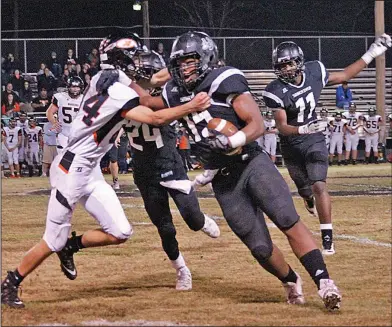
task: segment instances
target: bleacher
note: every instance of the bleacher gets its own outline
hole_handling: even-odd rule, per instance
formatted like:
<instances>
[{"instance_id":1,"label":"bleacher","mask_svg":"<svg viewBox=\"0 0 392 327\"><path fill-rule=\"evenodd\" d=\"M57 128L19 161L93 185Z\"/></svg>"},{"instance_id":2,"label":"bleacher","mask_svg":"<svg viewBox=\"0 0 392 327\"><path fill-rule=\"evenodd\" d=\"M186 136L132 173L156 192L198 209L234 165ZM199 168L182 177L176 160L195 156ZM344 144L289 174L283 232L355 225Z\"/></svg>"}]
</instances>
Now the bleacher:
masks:
<instances>
[{"instance_id":1,"label":"bleacher","mask_svg":"<svg viewBox=\"0 0 392 327\"><path fill-rule=\"evenodd\" d=\"M356 77L349 81L349 87L353 94L353 100L357 105L358 112L364 112L371 106L376 106L376 69L365 69ZM262 71L247 70L243 72L249 83L251 90L258 98L262 99L262 92L270 81L271 82L276 76L272 70ZM335 97L337 85L335 86L328 86L323 90L316 109L320 111L321 107L326 107L330 112L334 112L337 110ZM392 113L392 69L386 69L386 84L385 89L386 115ZM261 102L262 109L266 110L265 105ZM338 71L335 69L330 69L329 72Z\"/></svg>"}]
</instances>

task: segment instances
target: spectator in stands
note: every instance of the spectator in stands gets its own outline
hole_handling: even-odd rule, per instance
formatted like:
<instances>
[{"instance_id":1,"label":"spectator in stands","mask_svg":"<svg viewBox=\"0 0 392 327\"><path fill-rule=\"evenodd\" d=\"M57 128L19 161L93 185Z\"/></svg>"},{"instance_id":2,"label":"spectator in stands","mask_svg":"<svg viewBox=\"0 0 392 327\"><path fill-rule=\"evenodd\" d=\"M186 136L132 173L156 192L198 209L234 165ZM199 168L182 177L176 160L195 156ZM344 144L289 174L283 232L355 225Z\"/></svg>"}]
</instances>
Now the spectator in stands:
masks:
<instances>
[{"instance_id":1,"label":"spectator in stands","mask_svg":"<svg viewBox=\"0 0 392 327\"><path fill-rule=\"evenodd\" d=\"M73 49L68 49L67 54L67 56L64 62L63 68L64 66L64 68L70 64L75 66L77 64L77 60L74 54ZM68 68L69 70L69 67Z\"/></svg>"},{"instance_id":2,"label":"spectator in stands","mask_svg":"<svg viewBox=\"0 0 392 327\"><path fill-rule=\"evenodd\" d=\"M58 87L66 87L67 85L67 81L70 76L70 72L69 72L68 68L65 68L63 74L61 78L58 82Z\"/></svg>"},{"instance_id":3,"label":"spectator in stands","mask_svg":"<svg viewBox=\"0 0 392 327\"><path fill-rule=\"evenodd\" d=\"M44 132L43 139L44 144L43 151L43 157L42 161L43 165L43 171L41 177L45 177L49 175L49 169L54 159L57 154L56 135L57 133L55 129L54 130L53 125L50 121L46 123L45 122L43 129L43 134ZM55 113L55 117L57 121L57 116Z\"/></svg>"},{"instance_id":4,"label":"spectator in stands","mask_svg":"<svg viewBox=\"0 0 392 327\"><path fill-rule=\"evenodd\" d=\"M7 96L7 101L6 103L2 105L2 115L4 115L10 118L12 117L15 118L20 110L20 106L18 101L16 101L13 94L11 93L10 92Z\"/></svg>"},{"instance_id":5,"label":"spectator in stands","mask_svg":"<svg viewBox=\"0 0 392 327\"><path fill-rule=\"evenodd\" d=\"M39 75L43 75L46 67L46 64L42 62L40 65L40 68L38 72L37 73L37 80L39 76Z\"/></svg>"},{"instance_id":6,"label":"spectator in stands","mask_svg":"<svg viewBox=\"0 0 392 327\"><path fill-rule=\"evenodd\" d=\"M343 109L348 110L349 106L352 101L352 94L351 90L348 86L348 82L346 81L344 82L343 82L341 86L337 87L336 92L336 106Z\"/></svg>"},{"instance_id":7,"label":"spectator in stands","mask_svg":"<svg viewBox=\"0 0 392 327\"><path fill-rule=\"evenodd\" d=\"M99 69L99 67L100 61L98 51L96 48L93 48L87 58L87 61L90 67L93 72L89 72L93 74L94 76Z\"/></svg>"},{"instance_id":8,"label":"spectator in stands","mask_svg":"<svg viewBox=\"0 0 392 327\"><path fill-rule=\"evenodd\" d=\"M67 64L67 68L69 72L69 73L71 76L75 76L76 74L76 65L69 63Z\"/></svg>"},{"instance_id":9,"label":"spectator in stands","mask_svg":"<svg viewBox=\"0 0 392 327\"><path fill-rule=\"evenodd\" d=\"M16 69L15 69L14 73L10 80L13 86L13 90L19 94L19 96L23 88L24 80L24 79L20 73L20 70Z\"/></svg>"},{"instance_id":10,"label":"spectator in stands","mask_svg":"<svg viewBox=\"0 0 392 327\"><path fill-rule=\"evenodd\" d=\"M5 62L5 69L8 74L12 75L15 70L16 69L20 69L20 65L18 59L17 61L12 53L9 53Z\"/></svg>"},{"instance_id":11,"label":"spectator in stands","mask_svg":"<svg viewBox=\"0 0 392 327\"><path fill-rule=\"evenodd\" d=\"M10 75L6 72L6 60L2 55L1 62L1 81L2 91L4 91L6 86L10 79Z\"/></svg>"},{"instance_id":12,"label":"spectator in stands","mask_svg":"<svg viewBox=\"0 0 392 327\"><path fill-rule=\"evenodd\" d=\"M225 60L222 58L220 58L217 63L217 66L218 68L226 66Z\"/></svg>"},{"instance_id":13,"label":"spectator in stands","mask_svg":"<svg viewBox=\"0 0 392 327\"><path fill-rule=\"evenodd\" d=\"M11 94L12 94L14 99L16 102L20 102L19 94L18 93L13 91L13 86L11 82L9 82L6 84L6 88L4 92L2 92L1 100L1 104L7 104L8 102L8 95Z\"/></svg>"},{"instance_id":14,"label":"spectator in stands","mask_svg":"<svg viewBox=\"0 0 392 327\"><path fill-rule=\"evenodd\" d=\"M56 91L57 87L57 81L53 74L49 69L47 66L44 70L44 74L37 77L38 83L38 89L46 88L48 95L50 97L52 96L54 91Z\"/></svg>"},{"instance_id":15,"label":"spectator in stands","mask_svg":"<svg viewBox=\"0 0 392 327\"><path fill-rule=\"evenodd\" d=\"M187 171L193 170L192 161L190 154L191 148L189 140L189 136L185 128L181 128L179 132L179 145L178 150L182 158L184 167Z\"/></svg>"},{"instance_id":16,"label":"spectator in stands","mask_svg":"<svg viewBox=\"0 0 392 327\"><path fill-rule=\"evenodd\" d=\"M166 64L167 66L169 61L169 56L167 52L165 51L164 46L162 42L159 42L157 46L157 49L156 50L159 55L161 55Z\"/></svg>"},{"instance_id":17,"label":"spectator in stands","mask_svg":"<svg viewBox=\"0 0 392 327\"><path fill-rule=\"evenodd\" d=\"M62 74L62 68L57 58L57 53L53 51L51 53L51 57L48 62L48 67L55 77L57 79L61 78Z\"/></svg>"},{"instance_id":18,"label":"spectator in stands","mask_svg":"<svg viewBox=\"0 0 392 327\"><path fill-rule=\"evenodd\" d=\"M32 106L34 110L34 112L46 113L47 110L51 103L51 99L48 96L47 88L43 87L39 89L39 95L35 98L34 98L32 102Z\"/></svg>"},{"instance_id":19,"label":"spectator in stands","mask_svg":"<svg viewBox=\"0 0 392 327\"><path fill-rule=\"evenodd\" d=\"M78 75L83 81L86 85L85 79L85 75L89 73L89 71L90 65L88 63L84 63L82 67L81 66L81 70Z\"/></svg>"},{"instance_id":20,"label":"spectator in stands","mask_svg":"<svg viewBox=\"0 0 392 327\"><path fill-rule=\"evenodd\" d=\"M88 73L84 75L84 80L85 86L89 84L91 80L91 78L90 73L89 75Z\"/></svg>"},{"instance_id":21,"label":"spectator in stands","mask_svg":"<svg viewBox=\"0 0 392 327\"><path fill-rule=\"evenodd\" d=\"M23 86L23 87L20 92L20 96L21 102L30 103L31 103L33 98L33 94L32 90L28 81L24 81Z\"/></svg>"}]
</instances>

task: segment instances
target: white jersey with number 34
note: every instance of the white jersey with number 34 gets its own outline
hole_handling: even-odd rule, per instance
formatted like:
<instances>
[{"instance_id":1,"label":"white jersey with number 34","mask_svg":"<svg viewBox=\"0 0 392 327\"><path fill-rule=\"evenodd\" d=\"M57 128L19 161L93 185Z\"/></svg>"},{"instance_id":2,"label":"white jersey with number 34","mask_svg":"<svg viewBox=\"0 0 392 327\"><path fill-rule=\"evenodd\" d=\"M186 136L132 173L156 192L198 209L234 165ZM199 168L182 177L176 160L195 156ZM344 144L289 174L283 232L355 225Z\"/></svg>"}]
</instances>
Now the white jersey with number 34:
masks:
<instances>
[{"instance_id":1,"label":"white jersey with number 34","mask_svg":"<svg viewBox=\"0 0 392 327\"><path fill-rule=\"evenodd\" d=\"M139 98L137 93L132 89L124 85L130 85L131 81L124 73L120 71L120 79L109 88L107 93L98 95L96 89L97 82L102 72L102 71L93 77L83 99L80 109L75 118L71 128L67 148L65 149L89 159L100 160L111 147L122 125L127 123L124 118L127 111L139 105Z\"/></svg>"},{"instance_id":2,"label":"white jersey with number 34","mask_svg":"<svg viewBox=\"0 0 392 327\"><path fill-rule=\"evenodd\" d=\"M57 93L53 95L52 103L58 107L58 120L62 128L60 133L68 137L71 129L71 125L78 111L83 98L82 94L76 98L72 98L67 92L60 92L62 93Z\"/></svg>"}]
</instances>

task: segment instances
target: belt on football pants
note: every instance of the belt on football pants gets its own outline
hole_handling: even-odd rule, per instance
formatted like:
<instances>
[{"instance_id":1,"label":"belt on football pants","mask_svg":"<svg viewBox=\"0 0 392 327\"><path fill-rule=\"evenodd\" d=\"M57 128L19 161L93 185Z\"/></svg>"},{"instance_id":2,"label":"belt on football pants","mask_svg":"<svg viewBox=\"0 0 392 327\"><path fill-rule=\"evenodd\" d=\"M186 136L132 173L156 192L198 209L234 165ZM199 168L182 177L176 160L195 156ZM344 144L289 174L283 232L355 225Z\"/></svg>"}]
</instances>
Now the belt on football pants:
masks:
<instances>
[{"instance_id":1,"label":"belt on football pants","mask_svg":"<svg viewBox=\"0 0 392 327\"><path fill-rule=\"evenodd\" d=\"M241 155L237 155L233 160L224 167L219 169L218 174L222 175L223 176L228 176L231 172L236 171L237 174L244 169L245 169L248 164L257 156L263 152L257 151L252 151L252 152Z\"/></svg>"},{"instance_id":2,"label":"belt on football pants","mask_svg":"<svg viewBox=\"0 0 392 327\"><path fill-rule=\"evenodd\" d=\"M75 154L67 150L64 154L59 164L59 168L65 172L67 174L68 174L70 167L74 159L75 155Z\"/></svg>"}]
</instances>

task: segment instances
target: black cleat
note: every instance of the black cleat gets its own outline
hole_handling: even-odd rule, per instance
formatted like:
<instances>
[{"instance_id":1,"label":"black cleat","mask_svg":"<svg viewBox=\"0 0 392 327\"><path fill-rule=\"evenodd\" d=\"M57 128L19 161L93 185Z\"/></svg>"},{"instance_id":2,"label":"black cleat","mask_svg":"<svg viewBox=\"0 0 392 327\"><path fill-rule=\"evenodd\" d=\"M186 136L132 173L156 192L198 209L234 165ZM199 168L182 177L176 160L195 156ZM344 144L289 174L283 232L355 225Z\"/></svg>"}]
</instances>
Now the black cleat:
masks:
<instances>
[{"instance_id":1,"label":"black cleat","mask_svg":"<svg viewBox=\"0 0 392 327\"><path fill-rule=\"evenodd\" d=\"M10 271L9 270L6 279L2 282L1 287L1 303L9 306L13 308L23 308L25 307L24 303L20 300L18 296L18 292L19 286L14 285L11 281L9 275L12 272Z\"/></svg>"},{"instance_id":2,"label":"black cleat","mask_svg":"<svg viewBox=\"0 0 392 327\"><path fill-rule=\"evenodd\" d=\"M60 267L63 272L67 278L71 280L75 280L77 277L77 272L73 257L74 253L78 252L78 249L75 249L68 245L69 244L68 240L66 245L61 251L57 252L57 254L59 258L61 263ZM76 237L76 232L72 232L71 240L72 239Z\"/></svg>"},{"instance_id":3,"label":"black cleat","mask_svg":"<svg viewBox=\"0 0 392 327\"><path fill-rule=\"evenodd\" d=\"M312 197L308 199L304 199L304 202L306 210L312 215L316 216L316 211L314 198L312 195Z\"/></svg>"}]
</instances>

